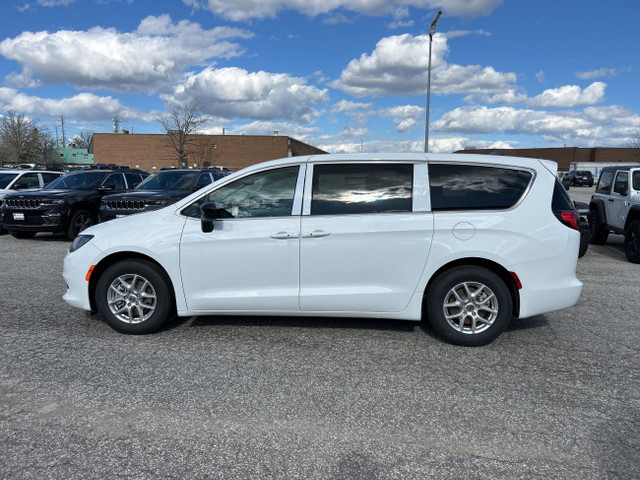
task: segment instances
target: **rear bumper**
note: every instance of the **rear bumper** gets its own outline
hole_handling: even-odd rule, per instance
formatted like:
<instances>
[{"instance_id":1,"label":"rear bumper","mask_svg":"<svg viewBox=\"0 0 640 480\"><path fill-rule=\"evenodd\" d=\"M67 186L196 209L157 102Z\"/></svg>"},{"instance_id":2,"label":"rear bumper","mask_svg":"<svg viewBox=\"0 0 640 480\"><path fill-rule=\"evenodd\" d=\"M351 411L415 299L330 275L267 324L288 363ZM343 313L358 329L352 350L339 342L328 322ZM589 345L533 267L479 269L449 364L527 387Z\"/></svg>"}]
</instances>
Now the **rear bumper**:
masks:
<instances>
[{"instance_id":1,"label":"rear bumper","mask_svg":"<svg viewBox=\"0 0 640 480\"><path fill-rule=\"evenodd\" d=\"M576 304L583 289L583 284L576 276L580 235L577 231L571 233L568 248L560 255L513 266L512 270L516 272L521 281L523 288L519 291L520 299L520 306L519 317L524 318L570 307Z\"/></svg>"}]
</instances>

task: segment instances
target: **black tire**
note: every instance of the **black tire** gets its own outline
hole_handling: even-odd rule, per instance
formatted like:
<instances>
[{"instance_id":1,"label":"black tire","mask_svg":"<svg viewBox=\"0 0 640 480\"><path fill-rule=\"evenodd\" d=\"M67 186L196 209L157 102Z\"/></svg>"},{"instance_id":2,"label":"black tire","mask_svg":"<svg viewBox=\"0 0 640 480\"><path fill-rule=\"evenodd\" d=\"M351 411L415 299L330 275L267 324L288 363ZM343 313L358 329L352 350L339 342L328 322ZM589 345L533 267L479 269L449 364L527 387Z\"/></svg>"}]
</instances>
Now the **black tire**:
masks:
<instances>
[{"instance_id":1,"label":"black tire","mask_svg":"<svg viewBox=\"0 0 640 480\"><path fill-rule=\"evenodd\" d=\"M89 211L85 210L76 210L72 215L70 219L69 224L67 231L67 238L71 240L75 239L78 235L81 232L87 228L95 224L95 221L93 216Z\"/></svg>"},{"instance_id":2,"label":"black tire","mask_svg":"<svg viewBox=\"0 0 640 480\"><path fill-rule=\"evenodd\" d=\"M587 220L581 217L580 222L580 241L579 252L578 257L580 258L584 256L588 250L589 245L591 237L590 226Z\"/></svg>"},{"instance_id":3,"label":"black tire","mask_svg":"<svg viewBox=\"0 0 640 480\"><path fill-rule=\"evenodd\" d=\"M110 326L121 333L134 334L146 334L154 332L163 326L175 313L173 292L168 277L154 264L144 260L133 259L118 262L106 269L99 279L96 286L95 297L97 309Z\"/></svg>"},{"instance_id":4,"label":"black tire","mask_svg":"<svg viewBox=\"0 0 640 480\"><path fill-rule=\"evenodd\" d=\"M464 346L481 346L492 342L507 328L512 316L513 301L507 286L499 276L487 269L475 266L460 266L444 272L437 277L429 288L426 297L426 310L428 319L436 333L446 340L454 344Z\"/></svg>"},{"instance_id":5,"label":"black tire","mask_svg":"<svg viewBox=\"0 0 640 480\"><path fill-rule=\"evenodd\" d=\"M625 253L629 262L637 264L640 263L640 220L633 220L629 225L625 233L624 246Z\"/></svg>"},{"instance_id":6,"label":"black tire","mask_svg":"<svg viewBox=\"0 0 640 480\"><path fill-rule=\"evenodd\" d=\"M597 210L591 210L588 217L589 224L590 230L590 243L597 245L602 245L606 242L609 235L609 231L601 222L600 216Z\"/></svg>"},{"instance_id":7,"label":"black tire","mask_svg":"<svg viewBox=\"0 0 640 480\"><path fill-rule=\"evenodd\" d=\"M9 231L10 235L18 239L29 239L34 238L37 232L17 231Z\"/></svg>"}]
</instances>

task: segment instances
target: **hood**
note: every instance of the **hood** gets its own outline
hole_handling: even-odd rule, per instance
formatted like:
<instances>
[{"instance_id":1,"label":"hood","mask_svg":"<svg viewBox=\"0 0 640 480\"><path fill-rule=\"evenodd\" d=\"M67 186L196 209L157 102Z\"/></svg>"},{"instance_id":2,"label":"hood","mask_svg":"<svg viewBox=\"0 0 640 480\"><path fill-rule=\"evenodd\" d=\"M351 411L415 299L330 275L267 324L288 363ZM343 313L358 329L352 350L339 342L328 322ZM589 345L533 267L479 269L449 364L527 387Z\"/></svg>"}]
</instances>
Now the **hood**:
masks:
<instances>
[{"instance_id":1,"label":"hood","mask_svg":"<svg viewBox=\"0 0 640 480\"><path fill-rule=\"evenodd\" d=\"M125 193L107 195L103 197L103 201L124 200L168 199L176 201L190 194L190 191L180 190L148 190L144 190L132 191Z\"/></svg>"},{"instance_id":2,"label":"hood","mask_svg":"<svg viewBox=\"0 0 640 480\"><path fill-rule=\"evenodd\" d=\"M77 195L85 195L95 193L91 190L72 190L68 189L48 190L36 189L38 190L29 190L13 191L11 194L11 198L52 198L65 197Z\"/></svg>"}]
</instances>

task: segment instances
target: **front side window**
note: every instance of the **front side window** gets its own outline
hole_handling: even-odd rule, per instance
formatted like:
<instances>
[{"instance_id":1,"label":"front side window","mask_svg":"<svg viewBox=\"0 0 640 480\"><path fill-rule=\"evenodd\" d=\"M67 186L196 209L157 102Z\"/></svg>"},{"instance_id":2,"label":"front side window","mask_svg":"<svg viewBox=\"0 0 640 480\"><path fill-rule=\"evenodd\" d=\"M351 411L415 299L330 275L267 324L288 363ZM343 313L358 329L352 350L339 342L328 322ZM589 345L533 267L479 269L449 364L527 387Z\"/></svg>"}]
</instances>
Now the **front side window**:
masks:
<instances>
[{"instance_id":1,"label":"front side window","mask_svg":"<svg viewBox=\"0 0 640 480\"><path fill-rule=\"evenodd\" d=\"M513 207L522 197L526 191L532 179L532 172L508 168L466 165L432 164L429 167L429 176L432 210L468 210L491 209L507 209Z\"/></svg>"},{"instance_id":2,"label":"front side window","mask_svg":"<svg viewBox=\"0 0 640 480\"><path fill-rule=\"evenodd\" d=\"M609 193L611 186L613 182L614 175L614 171L603 171L597 184L596 191L602 193Z\"/></svg>"},{"instance_id":3,"label":"front side window","mask_svg":"<svg viewBox=\"0 0 640 480\"><path fill-rule=\"evenodd\" d=\"M333 215L408 212L412 211L413 164L321 164L314 166L313 175L311 210L311 215Z\"/></svg>"},{"instance_id":4,"label":"front side window","mask_svg":"<svg viewBox=\"0 0 640 480\"><path fill-rule=\"evenodd\" d=\"M293 166L265 171L246 176L213 191L204 197L203 202L214 202L221 218L246 218L287 216L291 215L299 167ZM194 213L192 207L201 202L196 202L182 212L192 217Z\"/></svg>"},{"instance_id":5,"label":"front side window","mask_svg":"<svg viewBox=\"0 0 640 480\"><path fill-rule=\"evenodd\" d=\"M125 190L126 188L123 174L113 174L108 176L105 180L103 184L105 186L109 185L114 187L115 190Z\"/></svg>"}]
</instances>

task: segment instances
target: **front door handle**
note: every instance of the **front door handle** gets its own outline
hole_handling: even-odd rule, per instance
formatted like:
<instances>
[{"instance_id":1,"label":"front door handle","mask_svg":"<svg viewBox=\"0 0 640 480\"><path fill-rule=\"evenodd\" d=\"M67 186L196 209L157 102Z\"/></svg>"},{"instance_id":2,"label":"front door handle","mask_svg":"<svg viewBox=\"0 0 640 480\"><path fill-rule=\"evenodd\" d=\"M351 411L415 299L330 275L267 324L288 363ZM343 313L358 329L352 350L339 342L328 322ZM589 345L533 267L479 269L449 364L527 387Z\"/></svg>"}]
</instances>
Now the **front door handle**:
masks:
<instances>
[{"instance_id":1,"label":"front door handle","mask_svg":"<svg viewBox=\"0 0 640 480\"><path fill-rule=\"evenodd\" d=\"M330 235L330 233L322 230L314 230L314 231L307 234L303 235L303 238L318 238L325 237Z\"/></svg>"}]
</instances>

